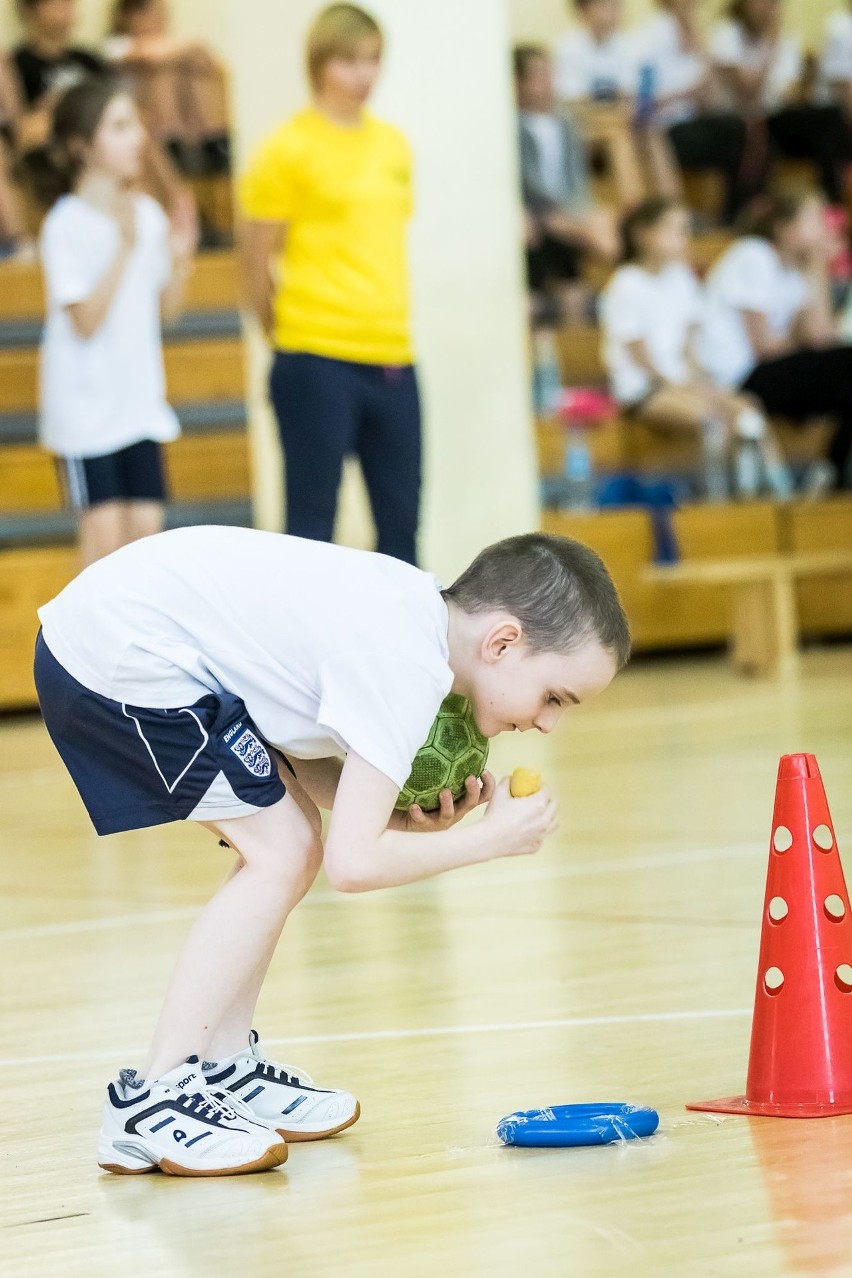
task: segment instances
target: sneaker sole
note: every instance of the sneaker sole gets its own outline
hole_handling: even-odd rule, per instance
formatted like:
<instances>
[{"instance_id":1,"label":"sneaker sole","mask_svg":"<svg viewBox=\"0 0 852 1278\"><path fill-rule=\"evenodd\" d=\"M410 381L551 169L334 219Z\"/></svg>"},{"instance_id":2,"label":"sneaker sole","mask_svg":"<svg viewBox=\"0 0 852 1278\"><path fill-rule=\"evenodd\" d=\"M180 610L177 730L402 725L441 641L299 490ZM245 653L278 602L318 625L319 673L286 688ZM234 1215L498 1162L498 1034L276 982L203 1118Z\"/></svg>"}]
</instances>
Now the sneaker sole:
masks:
<instances>
[{"instance_id":1,"label":"sneaker sole","mask_svg":"<svg viewBox=\"0 0 852 1278\"><path fill-rule=\"evenodd\" d=\"M162 1159L159 1163L139 1168L129 1168L118 1164L98 1163L103 1170L120 1175L138 1175L159 1170L166 1174L181 1177L219 1177L260 1172L274 1169L286 1162L288 1155L287 1144L282 1143L271 1146L261 1158L245 1164L233 1167L209 1169L193 1169L182 1166L168 1159Z\"/></svg>"},{"instance_id":2,"label":"sneaker sole","mask_svg":"<svg viewBox=\"0 0 852 1278\"><path fill-rule=\"evenodd\" d=\"M303 1130L292 1130L284 1128L275 1128L276 1132L289 1143L301 1143L322 1140L333 1136L349 1128L357 1122L361 1114L360 1102L356 1102L355 1111L349 1119L335 1127L314 1132Z\"/></svg>"}]
</instances>

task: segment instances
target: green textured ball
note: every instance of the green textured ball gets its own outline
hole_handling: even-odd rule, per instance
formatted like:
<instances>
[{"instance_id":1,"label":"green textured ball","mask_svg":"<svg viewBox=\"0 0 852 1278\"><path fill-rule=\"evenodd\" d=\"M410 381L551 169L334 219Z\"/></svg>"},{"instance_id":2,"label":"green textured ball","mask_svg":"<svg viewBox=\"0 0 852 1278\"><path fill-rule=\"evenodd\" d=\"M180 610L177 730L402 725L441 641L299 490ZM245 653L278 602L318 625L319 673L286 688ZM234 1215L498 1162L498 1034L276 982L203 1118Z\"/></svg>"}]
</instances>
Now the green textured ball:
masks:
<instances>
[{"instance_id":1,"label":"green textured ball","mask_svg":"<svg viewBox=\"0 0 852 1278\"><path fill-rule=\"evenodd\" d=\"M469 702L459 694L449 694L443 702L425 744L417 753L412 765L412 771L395 804L396 810L405 811L416 803L426 812L439 808L439 794L444 789L450 789L455 800L463 796L467 776L480 776L487 762L489 743L477 727Z\"/></svg>"}]
</instances>

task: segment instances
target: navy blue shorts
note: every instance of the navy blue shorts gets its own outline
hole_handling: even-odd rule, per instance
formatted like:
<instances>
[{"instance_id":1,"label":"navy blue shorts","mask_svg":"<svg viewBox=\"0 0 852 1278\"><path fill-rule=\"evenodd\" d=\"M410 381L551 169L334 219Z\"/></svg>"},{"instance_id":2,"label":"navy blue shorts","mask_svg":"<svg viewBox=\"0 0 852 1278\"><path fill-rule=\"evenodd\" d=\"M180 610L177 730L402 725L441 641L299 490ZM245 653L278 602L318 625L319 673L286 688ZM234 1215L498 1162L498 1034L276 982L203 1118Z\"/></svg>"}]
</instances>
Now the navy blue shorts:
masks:
<instances>
[{"instance_id":1,"label":"navy blue shorts","mask_svg":"<svg viewBox=\"0 0 852 1278\"><path fill-rule=\"evenodd\" d=\"M66 505L72 510L81 512L107 502L138 502L145 501L162 503L166 500L167 488L164 473L162 447L152 440L144 440L112 453L84 458L76 457L56 457L56 466Z\"/></svg>"},{"instance_id":2,"label":"navy blue shorts","mask_svg":"<svg viewBox=\"0 0 852 1278\"><path fill-rule=\"evenodd\" d=\"M278 770L279 759L292 772L290 763L263 740L240 698L229 693L207 695L190 706L164 709L133 706L108 699L80 683L54 658L40 632L36 644L34 674L45 725L77 788L99 836L181 820L214 821L248 815L278 802L287 792Z\"/></svg>"}]
</instances>

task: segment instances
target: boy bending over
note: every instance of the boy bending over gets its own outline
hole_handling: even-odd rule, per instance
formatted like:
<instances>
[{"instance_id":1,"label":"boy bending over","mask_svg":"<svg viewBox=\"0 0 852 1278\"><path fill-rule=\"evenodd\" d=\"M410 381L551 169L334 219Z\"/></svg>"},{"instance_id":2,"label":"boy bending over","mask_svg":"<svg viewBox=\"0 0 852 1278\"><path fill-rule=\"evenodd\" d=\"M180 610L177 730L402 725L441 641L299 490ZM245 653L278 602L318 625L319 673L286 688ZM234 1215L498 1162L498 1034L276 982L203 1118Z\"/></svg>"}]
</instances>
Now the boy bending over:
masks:
<instances>
[{"instance_id":1,"label":"boy bending over","mask_svg":"<svg viewBox=\"0 0 852 1278\"><path fill-rule=\"evenodd\" d=\"M159 1169L178 1175L215 1175L272 1168L287 1158L286 1140L317 1140L354 1124L361 1112L352 1094L322 1087L265 1057L252 1027L258 994L286 919L308 890L322 863L336 890L359 892L414 882L459 866L536 852L556 824L555 804L546 789L526 799L511 798L506 780L470 777L460 802L445 791L436 814L393 807L445 696L452 691L469 698L482 733L554 729L566 708L602 692L629 655L628 627L613 584L600 558L578 542L537 534L513 537L485 549L449 589L442 591L433 576L389 557L254 530L198 526L143 539L92 565L41 611L34 671L45 722L100 835L188 819L206 826L238 854L232 872L198 917L179 955L146 1060L108 1085L98 1156L101 1167L127 1175ZM461 819L481 803L487 805L482 821L459 827ZM332 812L323 848L319 806Z\"/></svg>"}]
</instances>

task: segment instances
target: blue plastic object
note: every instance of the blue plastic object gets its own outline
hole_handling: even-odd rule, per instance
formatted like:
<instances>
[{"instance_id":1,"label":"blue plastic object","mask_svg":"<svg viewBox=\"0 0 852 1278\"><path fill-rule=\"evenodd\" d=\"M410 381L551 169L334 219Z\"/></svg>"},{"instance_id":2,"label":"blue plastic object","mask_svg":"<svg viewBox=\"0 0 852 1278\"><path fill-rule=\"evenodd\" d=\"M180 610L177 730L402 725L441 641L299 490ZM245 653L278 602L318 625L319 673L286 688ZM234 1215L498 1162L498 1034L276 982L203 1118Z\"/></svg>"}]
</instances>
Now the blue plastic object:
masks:
<instances>
[{"instance_id":1,"label":"blue plastic object","mask_svg":"<svg viewBox=\"0 0 852 1278\"><path fill-rule=\"evenodd\" d=\"M506 1144L536 1147L592 1146L651 1136L659 1126L659 1115L655 1110L623 1103L600 1103L563 1105L514 1113L502 1119L497 1128L497 1136Z\"/></svg>"}]
</instances>

